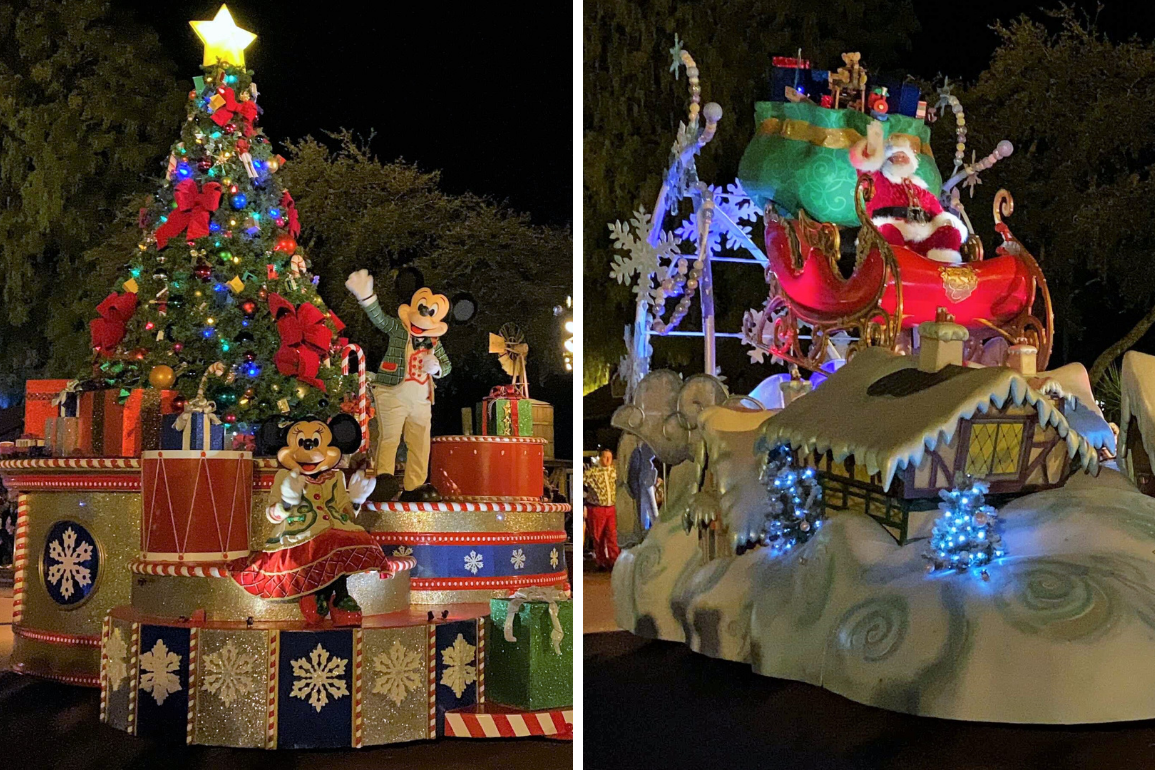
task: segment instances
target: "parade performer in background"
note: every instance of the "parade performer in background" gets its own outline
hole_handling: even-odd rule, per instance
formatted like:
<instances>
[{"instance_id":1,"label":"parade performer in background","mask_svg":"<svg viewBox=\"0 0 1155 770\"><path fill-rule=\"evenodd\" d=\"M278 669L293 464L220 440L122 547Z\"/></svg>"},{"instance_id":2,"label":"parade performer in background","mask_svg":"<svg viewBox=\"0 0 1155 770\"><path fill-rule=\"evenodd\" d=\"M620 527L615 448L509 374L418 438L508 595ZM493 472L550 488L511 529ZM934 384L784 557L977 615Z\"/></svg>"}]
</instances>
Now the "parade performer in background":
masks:
<instances>
[{"instance_id":1,"label":"parade performer in background","mask_svg":"<svg viewBox=\"0 0 1155 770\"><path fill-rule=\"evenodd\" d=\"M439 340L448 329L445 319L450 309L450 300L425 287L417 289L409 303L398 306L397 318L386 315L381 308L374 290L373 279L367 270L359 270L347 277L346 286L357 299L374 325L388 335L388 349L374 376L374 398L379 429L376 469L378 476L391 476L395 470L397 452L401 439L405 440L407 451L403 489L399 499L404 502L433 502L441 500L436 488L427 482L431 432L431 410L434 399L434 379L449 375L451 364Z\"/></svg>"},{"instance_id":2,"label":"parade performer in background","mask_svg":"<svg viewBox=\"0 0 1155 770\"><path fill-rule=\"evenodd\" d=\"M884 141L880 123L872 120L867 136L849 149L850 161L859 174L871 176L873 183L873 196L866 204L867 213L888 243L905 247L932 260L947 263L958 263L962 261L960 249L968 234L965 225L956 217L944 209L940 201L915 174L918 166L915 152L908 137L893 136Z\"/></svg>"},{"instance_id":3,"label":"parade performer in background","mask_svg":"<svg viewBox=\"0 0 1155 770\"><path fill-rule=\"evenodd\" d=\"M583 475L586 503L585 509L587 530L593 542L594 556L597 565L605 569L612 569L620 551L617 540L616 503L617 472L614 466L614 457L611 449L603 448L600 453L595 465L585 470Z\"/></svg>"},{"instance_id":4,"label":"parade performer in background","mask_svg":"<svg viewBox=\"0 0 1155 770\"><path fill-rule=\"evenodd\" d=\"M372 492L376 481L357 470L347 484L343 472L337 468L343 453L355 453L361 442L361 430L355 418L341 412L327 423L316 420L304 420L283 426L275 419L264 424L257 435L258 450L263 454L275 454L282 467L274 479L266 512L268 520L279 525L262 552L255 554L241 571L233 573L235 580L251 594L267 599L298 599L302 615L309 624L318 624L328 615L337 626L358 626L361 622L361 608L346 590L347 575L376 570L386 577L392 574L382 549L366 530L353 522L362 504Z\"/></svg>"}]
</instances>

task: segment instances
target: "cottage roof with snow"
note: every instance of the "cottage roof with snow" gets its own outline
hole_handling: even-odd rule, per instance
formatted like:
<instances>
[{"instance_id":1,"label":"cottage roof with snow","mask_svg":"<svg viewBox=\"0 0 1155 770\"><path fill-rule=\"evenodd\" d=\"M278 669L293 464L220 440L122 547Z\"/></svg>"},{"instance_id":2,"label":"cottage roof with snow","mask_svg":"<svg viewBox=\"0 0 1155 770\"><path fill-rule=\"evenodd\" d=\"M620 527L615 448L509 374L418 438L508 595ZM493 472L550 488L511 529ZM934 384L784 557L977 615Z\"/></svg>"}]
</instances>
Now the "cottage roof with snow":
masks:
<instances>
[{"instance_id":1,"label":"cottage roof with snow","mask_svg":"<svg viewBox=\"0 0 1155 770\"><path fill-rule=\"evenodd\" d=\"M815 391L795 401L765 423L764 434L769 443L786 442L799 452L831 452L836 463L852 457L872 475L881 474L883 489L888 489L897 472L920 465L926 453L951 442L962 421L1013 405L1034 407L1041 426L1053 426L1072 460L1093 475L1098 472L1098 446L1115 446L1111 433L1094 402L1076 386L1072 396L1063 386L1064 381L1078 383L1077 372L1065 372L1039 391L1017 372L1005 367L972 368L952 365L933 373L919 371L915 357L899 355L883 348L868 348L861 351ZM1080 414L1080 419L1093 428L1094 441L1079 433L1051 398L1056 394L1065 398L1067 410Z\"/></svg>"}]
</instances>

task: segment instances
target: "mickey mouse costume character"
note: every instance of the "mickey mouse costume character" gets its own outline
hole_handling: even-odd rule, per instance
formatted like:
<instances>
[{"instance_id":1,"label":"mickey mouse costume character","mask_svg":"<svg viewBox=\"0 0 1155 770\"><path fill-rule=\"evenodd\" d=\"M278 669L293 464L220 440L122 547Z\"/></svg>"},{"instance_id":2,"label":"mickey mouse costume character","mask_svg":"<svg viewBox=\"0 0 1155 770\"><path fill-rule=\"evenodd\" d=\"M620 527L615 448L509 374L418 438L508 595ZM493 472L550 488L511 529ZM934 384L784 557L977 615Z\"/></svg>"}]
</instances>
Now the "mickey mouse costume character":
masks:
<instances>
[{"instance_id":1,"label":"mickey mouse costume character","mask_svg":"<svg viewBox=\"0 0 1155 770\"><path fill-rule=\"evenodd\" d=\"M395 469L397 449L403 436L407 447L406 467L400 501L405 502L435 502L441 499L435 487L427 482L434 389L433 378L442 378L451 372L451 363L439 339L449 329L445 319L450 309L449 299L425 287L417 289L409 303L398 306L397 318L386 315L381 308L374 290L373 278L365 269L350 274L345 285L358 300L373 324L388 335L388 347L377 372L373 374L375 405L379 429L376 469L378 475L392 475Z\"/></svg>"},{"instance_id":2,"label":"mickey mouse costume character","mask_svg":"<svg viewBox=\"0 0 1155 770\"><path fill-rule=\"evenodd\" d=\"M358 470L346 483L344 474L336 468L344 453L356 452L361 440L360 426L352 416L342 413L327 422L309 419L281 426L276 419L263 424L257 435L257 449L262 454L275 454L282 467L273 480L265 517L279 527L267 541L264 550L252 556L241 570L233 572L234 579L249 593L270 600L298 599L302 615L309 624L318 624L328 615L337 626L359 626L362 618L359 604L347 593L346 576L376 570L383 577L392 577L391 568L379 544L354 520L362 504L373 491L376 481Z\"/></svg>"},{"instance_id":3,"label":"mickey mouse costume character","mask_svg":"<svg viewBox=\"0 0 1155 770\"><path fill-rule=\"evenodd\" d=\"M871 176L873 183L873 196L866 204L867 213L888 243L905 247L929 259L946 263L961 263L960 249L969 232L961 220L945 210L938 199L915 174L917 167L916 154L908 138L903 136L891 136L884 143L881 125L875 120L869 125L867 137L850 147L850 161L859 174Z\"/></svg>"}]
</instances>

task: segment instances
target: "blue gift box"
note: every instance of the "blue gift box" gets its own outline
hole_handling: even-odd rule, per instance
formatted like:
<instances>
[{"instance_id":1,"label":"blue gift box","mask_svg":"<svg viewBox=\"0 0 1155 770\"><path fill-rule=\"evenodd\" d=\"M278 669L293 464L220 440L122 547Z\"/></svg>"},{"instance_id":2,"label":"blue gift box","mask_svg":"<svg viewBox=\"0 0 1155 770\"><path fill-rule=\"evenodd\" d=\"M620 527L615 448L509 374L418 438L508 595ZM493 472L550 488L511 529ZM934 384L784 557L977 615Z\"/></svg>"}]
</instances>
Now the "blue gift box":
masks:
<instances>
[{"instance_id":1,"label":"blue gift box","mask_svg":"<svg viewBox=\"0 0 1155 770\"><path fill-rule=\"evenodd\" d=\"M161 450L223 450L225 446L225 425L212 422L211 413L192 412L189 416L188 423L184 431L178 429L175 424L182 414L164 415L161 436Z\"/></svg>"}]
</instances>

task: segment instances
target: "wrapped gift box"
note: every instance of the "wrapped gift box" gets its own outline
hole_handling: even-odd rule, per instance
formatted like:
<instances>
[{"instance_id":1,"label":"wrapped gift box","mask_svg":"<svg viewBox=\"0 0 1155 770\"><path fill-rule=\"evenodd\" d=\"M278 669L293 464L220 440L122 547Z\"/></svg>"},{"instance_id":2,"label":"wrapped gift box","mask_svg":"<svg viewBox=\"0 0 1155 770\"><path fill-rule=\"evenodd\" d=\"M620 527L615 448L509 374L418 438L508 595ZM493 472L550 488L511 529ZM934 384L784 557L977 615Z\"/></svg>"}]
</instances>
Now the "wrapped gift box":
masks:
<instances>
[{"instance_id":1,"label":"wrapped gift box","mask_svg":"<svg viewBox=\"0 0 1155 770\"><path fill-rule=\"evenodd\" d=\"M223 450L225 443L225 425L213 421L215 417L212 413L190 412L187 424L183 430L176 426L183 414L166 414L162 416L161 450Z\"/></svg>"},{"instance_id":2,"label":"wrapped gift box","mask_svg":"<svg viewBox=\"0 0 1155 770\"><path fill-rule=\"evenodd\" d=\"M37 437L46 438L45 424L48 418L59 416L59 409L53 402L66 387L69 381L65 379L47 379L45 380L28 380L26 384L24 422L24 432ZM75 401L72 405L73 410L70 416L75 416Z\"/></svg>"},{"instance_id":3,"label":"wrapped gift box","mask_svg":"<svg viewBox=\"0 0 1155 770\"><path fill-rule=\"evenodd\" d=\"M479 411L479 418L477 422L481 427L480 433L486 435L522 436L534 436L533 415L532 401L513 392L509 388L495 388L478 407Z\"/></svg>"},{"instance_id":4,"label":"wrapped gift box","mask_svg":"<svg viewBox=\"0 0 1155 770\"><path fill-rule=\"evenodd\" d=\"M516 642L507 641L504 630L512 598L500 598L490 600L490 625L487 631L487 698L495 702L528 710L548 709L573 705L573 600L556 601L557 614L563 634L556 651L551 637L554 631L549 602L524 600L516 610L511 629Z\"/></svg>"},{"instance_id":5,"label":"wrapped gift box","mask_svg":"<svg viewBox=\"0 0 1155 770\"><path fill-rule=\"evenodd\" d=\"M78 453L85 456L120 456L124 414L124 408L119 399L120 393L118 389L85 390L79 394L77 415L78 421Z\"/></svg>"},{"instance_id":6,"label":"wrapped gift box","mask_svg":"<svg viewBox=\"0 0 1155 770\"><path fill-rule=\"evenodd\" d=\"M47 451L51 456L60 457L66 457L80 454L79 443L79 417L54 417L48 419L45 425Z\"/></svg>"},{"instance_id":7,"label":"wrapped gift box","mask_svg":"<svg viewBox=\"0 0 1155 770\"><path fill-rule=\"evenodd\" d=\"M135 389L124 404L124 416L122 427L121 456L134 457L139 456L142 451L160 449L165 415L175 415L174 399L180 394L174 390Z\"/></svg>"}]
</instances>

